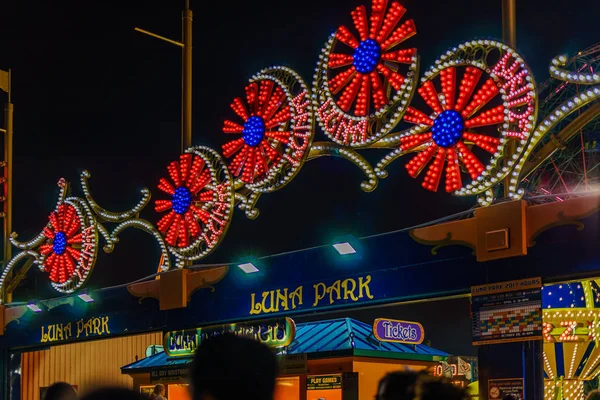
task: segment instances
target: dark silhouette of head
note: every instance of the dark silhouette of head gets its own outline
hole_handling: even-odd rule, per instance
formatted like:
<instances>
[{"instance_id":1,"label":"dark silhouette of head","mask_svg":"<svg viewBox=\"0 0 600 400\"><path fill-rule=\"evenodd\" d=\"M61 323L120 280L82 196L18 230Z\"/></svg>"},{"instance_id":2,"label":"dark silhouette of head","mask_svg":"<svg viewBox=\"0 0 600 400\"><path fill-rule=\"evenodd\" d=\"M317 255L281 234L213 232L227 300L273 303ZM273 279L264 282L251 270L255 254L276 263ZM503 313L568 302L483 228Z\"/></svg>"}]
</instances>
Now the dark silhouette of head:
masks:
<instances>
[{"instance_id":1,"label":"dark silhouette of head","mask_svg":"<svg viewBox=\"0 0 600 400\"><path fill-rule=\"evenodd\" d=\"M159 395L163 396L165 393L165 386L161 384L156 384L153 390L153 394L155 395Z\"/></svg>"},{"instance_id":2,"label":"dark silhouette of head","mask_svg":"<svg viewBox=\"0 0 600 400\"><path fill-rule=\"evenodd\" d=\"M600 400L600 390L593 390L595 391L591 391L586 398L586 400Z\"/></svg>"},{"instance_id":3,"label":"dark silhouette of head","mask_svg":"<svg viewBox=\"0 0 600 400\"><path fill-rule=\"evenodd\" d=\"M46 392L46 394L43 400L77 400L77 393L70 384L63 382L57 382L49 387Z\"/></svg>"},{"instance_id":4,"label":"dark silhouette of head","mask_svg":"<svg viewBox=\"0 0 600 400\"><path fill-rule=\"evenodd\" d=\"M272 400L278 370L277 361L273 352L266 346L254 340L243 337L225 334L204 340L195 353L194 361L191 368L191 376L192 396L193 400Z\"/></svg>"},{"instance_id":5,"label":"dark silhouette of head","mask_svg":"<svg viewBox=\"0 0 600 400\"><path fill-rule=\"evenodd\" d=\"M381 379L378 385L378 390L376 396L377 400L412 400L414 397L414 387L417 381L418 374L411 372L399 372L393 372L388 374Z\"/></svg>"},{"instance_id":6,"label":"dark silhouette of head","mask_svg":"<svg viewBox=\"0 0 600 400\"><path fill-rule=\"evenodd\" d=\"M437 400L441 399L448 400L462 400L466 399L466 392L462 389L452 384L444 379L427 376L420 376L415 389L415 399L422 400Z\"/></svg>"},{"instance_id":7,"label":"dark silhouette of head","mask_svg":"<svg viewBox=\"0 0 600 400\"><path fill-rule=\"evenodd\" d=\"M147 397L135 391L123 388L103 388L92 392L83 397L81 400L108 400L106 399L115 400L148 400Z\"/></svg>"}]
</instances>

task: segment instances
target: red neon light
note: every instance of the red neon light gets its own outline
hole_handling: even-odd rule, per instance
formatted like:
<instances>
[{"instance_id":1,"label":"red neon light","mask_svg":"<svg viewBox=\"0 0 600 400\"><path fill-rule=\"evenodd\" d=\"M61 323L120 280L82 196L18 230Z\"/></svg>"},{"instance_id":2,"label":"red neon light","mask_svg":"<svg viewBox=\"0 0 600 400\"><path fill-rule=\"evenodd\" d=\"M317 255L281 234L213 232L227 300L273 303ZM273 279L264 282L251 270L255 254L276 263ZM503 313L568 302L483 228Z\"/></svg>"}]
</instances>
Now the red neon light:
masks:
<instances>
[{"instance_id":1,"label":"red neon light","mask_svg":"<svg viewBox=\"0 0 600 400\"><path fill-rule=\"evenodd\" d=\"M79 249L83 241L83 236L81 230L81 222L76 210L72 205L64 203L58 206L57 210L51 213L49 217L50 226L44 229L43 234L51 243L47 243L40 246L40 253L45 257L42 264L45 271L49 273L49 279L53 282L61 284L65 282L72 277L75 272L77 264L82 257L82 253ZM63 246L57 243L58 240L64 240Z\"/></svg>"},{"instance_id":2,"label":"red neon light","mask_svg":"<svg viewBox=\"0 0 600 400\"><path fill-rule=\"evenodd\" d=\"M352 31L347 27L342 25L338 28L335 35L337 41L353 50L357 49L366 41L370 41L369 46L375 46L379 48L380 58L377 62L373 62L373 69L359 68L361 72L356 69L354 57L355 52L348 53L347 48L339 52L330 51L327 64L330 69L337 70L327 77L329 89L332 95L336 96L336 102L340 109L355 116L364 117L370 114L371 107L381 111L390 101L384 88L390 85L397 91L401 90L406 79L402 72L397 69L400 64L413 64L416 52L415 48L395 49L399 44L417 33L413 19L401 22L406 10L403 6L396 2L392 2L388 9L388 1L373 0L370 17L365 6L360 6L351 12L353 27ZM355 136L348 132L340 132L339 136L351 138ZM336 110L329 110L328 115L334 114ZM338 123L338 127L345 124Z\"/></svg>"},{"instance_id":3,"label":"red neon light","mask_svg":"<svg viewBox=\"0 0 600 400\"><path fill-rule=\"evenodd\" d=\"M169 211L157 223L158 230L165 235L165 240L169 245L181 248L189 246L191 241L197 238L202 230L199 224L207 225L212 215L201 208L203 204L215 200L215 192L211 189L207 188L212 178L210 171L206 166L204 161L199 155L183 154L178 161L171 162L168 167L169 176L173 184L163 177L159 182L158 188L167 195L172 196L171 200L160 199L155 201L155 211L160 212ZM190 194L190 199L186 206L177 206L175 197L182 188Z\"/></svg>"}]
</instances>

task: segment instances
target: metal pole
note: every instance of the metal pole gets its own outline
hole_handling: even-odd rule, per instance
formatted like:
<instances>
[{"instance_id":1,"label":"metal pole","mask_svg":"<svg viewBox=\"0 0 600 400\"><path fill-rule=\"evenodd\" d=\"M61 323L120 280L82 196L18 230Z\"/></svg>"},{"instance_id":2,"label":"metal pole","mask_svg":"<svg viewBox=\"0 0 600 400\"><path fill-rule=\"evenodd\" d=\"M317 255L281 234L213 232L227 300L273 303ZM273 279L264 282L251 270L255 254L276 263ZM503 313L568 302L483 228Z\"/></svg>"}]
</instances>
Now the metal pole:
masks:
<instances>
[{"instance_id":1,"label":"metal pole","mask_svg":"<svg viewBox=\"0 0 600 400\"><path fill-rule=\"evenodd\" d=\"M4 143L4 160L5 164L4 169L4 205L3 211L4 215L4 252L3 256L5 264L11 259L11 247L9 238L12 233L12 181L13 159L13 113L14 109L11 100L11 72L9 69L8 74L8 99L4 109L5 124ZM12 297L11 293L3 293L5 303L10 302Z\"/></svg>"},{"instance_id":2,"label":"metal pole","mask_svg":"<svg viewBox=\"0 0 600 400\"><path fill-rule=\"evenodd\" d=\"M516 0L502 0L502 34L504 43L516 50ZM506 162L511 159L516 150L516 143L512 140L508 142L505 159ZM504 183L504 197L507 198L509 194L509 187L510 173Z\"/></svg>"},{"instance_id":3,"label":"metal pole","mask_svg":"<svg viewBox=\"0 0 600 400\"><path fill-rule=\"evenodd\" d=\"M182 151L192 145L192 26L193 14L189 7L189 0L186 0L185 9L182 14L183 30L183 42L184 46L182 50Z\"/></svg>"},{"instance_id":4,"label":"metal pole","mask_svg":"<svg viewBox=\"0 0 600 400\"><path fill-rule=\"evenodd\" d=\"M502 23L503 41L508 45L516 49L516 0L502 0Z\"/></svg>"}]
</instances>

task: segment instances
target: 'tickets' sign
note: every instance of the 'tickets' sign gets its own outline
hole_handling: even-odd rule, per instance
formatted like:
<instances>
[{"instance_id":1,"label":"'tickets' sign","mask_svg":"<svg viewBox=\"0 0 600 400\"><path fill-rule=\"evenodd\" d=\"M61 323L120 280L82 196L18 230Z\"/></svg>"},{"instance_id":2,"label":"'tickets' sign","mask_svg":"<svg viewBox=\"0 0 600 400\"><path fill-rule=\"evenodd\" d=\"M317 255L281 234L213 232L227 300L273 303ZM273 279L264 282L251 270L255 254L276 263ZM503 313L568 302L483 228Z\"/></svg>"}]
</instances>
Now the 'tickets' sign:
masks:
<instances>
[{"instance_id":1,"label":"'tickets' sign","mask_svg":"<svg viewBox=\"0 0 600 400\"><path fill-rule=\"evenodd\" d=\"M374 321L373 328L373 332L375 336L379 341L409 344L421 344L424 339L424 329L420 323L380 318Z\"/></svg>"}]
</instances>

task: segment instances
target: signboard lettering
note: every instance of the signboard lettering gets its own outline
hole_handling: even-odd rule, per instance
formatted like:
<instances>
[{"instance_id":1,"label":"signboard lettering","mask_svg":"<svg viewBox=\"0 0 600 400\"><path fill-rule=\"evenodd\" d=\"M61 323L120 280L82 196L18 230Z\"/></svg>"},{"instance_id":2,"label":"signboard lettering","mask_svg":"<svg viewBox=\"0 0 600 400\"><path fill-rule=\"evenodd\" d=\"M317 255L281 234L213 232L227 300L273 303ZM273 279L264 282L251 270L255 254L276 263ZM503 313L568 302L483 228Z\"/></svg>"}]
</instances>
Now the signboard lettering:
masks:
<instances>
[{"instance_id":1,"label":"signboard lettering","mask_svg":"<svg viewBox=\"0 0 600 400\"><path fill-rule=\"evenodd\" d=\"M474 345L489 344L542 339L543 330L542 319L541 278L526 279L472 287L472 333Z\"/></svg>"},{"instance_id":2,"label":"signboard lettering","mask_svg":"<svg viewBox=\"0 0 600 400\"><path fill-rule=\"evenodd\" d=\"M392 342L410 344L421 344L424 339L424 329L420 323L387 319L375 319L373 326L373 333L378 340L386 342Z\"/></svg>"},{"instance_id":3,"label":"signboard lettering","mask_svg":"<svg viewBox=\"0 0 600 400\"><path fill-rule=\"evenodd\" d=\"M278 356L280 369L280 374L284 375L299 374L303 374L307 372L307 354L283 354L285 355Z\"/></svg>"},{"instance_id":4,"label":"signboard lettering","mask_svg":"<svg viewBox=\"0 0 600 400\"><path fill-rule=\"evenodd\" d=\"M521 378L511 378L509 379L489 379L488 382L489 400L499 400L503 399L506 395L512 395L518 400L523 400L524 396L524 380Z\"/></svg>"},{"instance_id":5,"label":"signboard lettering","mask_svg":"<svg viewBox=\"0 0 600 400\"><path fill-rule=\"evenodd\" d=\"M342 375L320 375L318 376L307 376L307 390L319 390L338 389L342 388Z\"/></svg>"},{"instance_id":6,"label":"signboard lettering","mask_svg":"<svg viewBox=\"0 0 600 400\"><path fill-rule=\"evenodd\" d=\"M95 317L85 320L83 319L73 322L44 325L41 326L41 336L40 343L66 341L72 339L88 338L90 337L110 335L111 333L109 327L109 316L103 316L101 317Z\"/></svg>"},{"instance_id":7,"label":"signboard lettering","mask_svg":"<svg viewBox=\"0 0 600 400\"><path fill-rule=\"evenodd\" d=\"M186 377L188 373L188 369L184 368L171 368L167 369L153 369L150 373L150 377L152 382L161 381L177 381L182 379Z\"/></svg>"},{"instance_id":8,"label":"signboard lettering","mask_svg":"<svg viewBox=\"0 0 600 400\"><path fill-rule=\"evenodd\" d=\"M338 280L329 285L323 282L319 282L312 285L311 292L312 307L315 308L326 305L332 305L340 303L353 302L357 302L364 299L373 299L370 286L372 280L371 275L367 275L356 278L350 278L342 280ZM255 315L273 313L282 311L295 310L304 304L303 294L307 292L304 285L297 287L294 291L290 291L289 288L284 288L261 292L263 294L251 293L250 300L251 305L249 315Z\"/></svg>"},{"instance_id":9,"label":"signboard lettering","mask_svg":"<svg viewBox=\"0 0 600 400\"><path fill-rule=\"evenodd\" d=\"M169 356L191 356L202 341L218 335L227 334L232 334L247 337L259 341L268 346L273 347L284 347L289 345L295 337L295 324L293 320L289 318L280 318L270 320L229 324L206 327L193 330L177 331L169 332L165 335L164 342L164 346L165 350Z\"/></svg>"}]
</instances>

